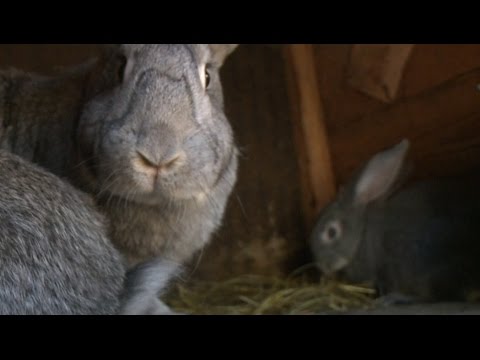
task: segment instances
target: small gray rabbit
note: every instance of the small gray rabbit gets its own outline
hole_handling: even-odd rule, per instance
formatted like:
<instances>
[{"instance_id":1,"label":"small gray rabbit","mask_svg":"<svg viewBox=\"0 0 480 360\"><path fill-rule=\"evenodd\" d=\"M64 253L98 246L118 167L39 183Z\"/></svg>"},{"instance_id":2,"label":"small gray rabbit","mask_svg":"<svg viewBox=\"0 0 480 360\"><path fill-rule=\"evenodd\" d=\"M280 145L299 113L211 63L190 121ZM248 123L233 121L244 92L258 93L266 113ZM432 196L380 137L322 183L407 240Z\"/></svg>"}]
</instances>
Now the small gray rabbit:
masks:
<instances>
[{"instance_id":1,"label":"small gray rabbit","mask_svg":"<svg viewBox=\"0 0 480 360\"><path fill-rule=\"evenodd\" d=\"M385 299L385 303L394 302L467 300L472 293L480 289L480 204L479 175L473 174L462 177L438 179L418 182L399 190L401 183L406 177L406 157L409 147L409 140L404 140L395 146L373 156L333 202L322 211L309 240L317 265L325 275L338 273L353 282L371 283L377 288L380 296Z\"/></svg>"},{"instance_id":2,"label":"small gray rabbit","mask_svg":"<svg viewBox=\"0 0 480 360\"><path fill-rule=\"evenodd\" d=\"M231 128L223 110L223 96L219 71L227 56L236 48L236 44L132 44L108 46L100 58L55 77L44 77L13 71L0 72L0 143L3 148L41 165L61 177L66 177L78 187L92 194L111 223L111 239L127 258L132 266L159 256L181 263L190 259L195 252L204 246L221 223L228 198L236 181L237 153Z\"/></svg>"},{"instance_id":3,"label":"small gray rabbit","mask_svg":"<svg viewBox=\"0 0 480 360\"><path fill-rule=\"evenodd\" d=\"M175 264L156 259L139 266L127 274L124 260L108 238L106 221L96 208L91 198L45 170L3 150L0 153L0 315L65 315L158 314L174 314L158 300L159 293L166 284L166 280L176 268Z\"/></svg>"}]
</instances>

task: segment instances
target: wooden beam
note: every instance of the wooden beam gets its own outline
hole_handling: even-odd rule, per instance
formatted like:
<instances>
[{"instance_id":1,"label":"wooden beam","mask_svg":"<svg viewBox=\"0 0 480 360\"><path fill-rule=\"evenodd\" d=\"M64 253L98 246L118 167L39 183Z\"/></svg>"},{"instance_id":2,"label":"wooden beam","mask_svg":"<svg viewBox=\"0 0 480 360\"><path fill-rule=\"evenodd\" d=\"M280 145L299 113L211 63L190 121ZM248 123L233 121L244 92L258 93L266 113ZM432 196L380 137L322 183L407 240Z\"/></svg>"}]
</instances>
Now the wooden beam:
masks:
<instances>
[{"instance_id":1,"label":"wooden beam","mask_svg":"<svg viewBox=\"0 0 480 360\"><path fill-rule=\"evenodd\" d=\"M353 45L351 51L349 65L347 71L347 75L348 83L356 89L368 95L384 102L392 102L396 98L405 67L414 45L403 45L399 44L385 45L375 44L373 45Z\"/></svg>"},{"instance_id":2,"label":"wooden beam","mask_svg":"<svg viewBox=\"0 0 480 360\"><path fill-rule=\"evenodd\" d=\"M480 67L410 98L403 99L380 110L355 119L349 126L345 126L330 138L332 153L337 161L336 166L336 176L340 184L346 182L357 168L375 153L383 148L391 146L407 136L412 142L412 154L415 160L416 175L437 175L455 173L480 165L480 92L477 87L480 82Z\"/></svg>"},{"instance_id":3,"label":"wooden beam","mask_svg":"<svg viewBox=\"0 0 480 360\"><path fill-rule=\"evenodd\" d=\"M319 211L335 197L335 183L331 160L330 151L325 121L325 115L317 80L313 46L309 44L286 45L285 50L287 68L287 77L289 85L289 93L293 110L293 127L301 174L301 183L303 196L302 203L306 220L307 230L311 227Z\"/></svg>"}]
</instances>

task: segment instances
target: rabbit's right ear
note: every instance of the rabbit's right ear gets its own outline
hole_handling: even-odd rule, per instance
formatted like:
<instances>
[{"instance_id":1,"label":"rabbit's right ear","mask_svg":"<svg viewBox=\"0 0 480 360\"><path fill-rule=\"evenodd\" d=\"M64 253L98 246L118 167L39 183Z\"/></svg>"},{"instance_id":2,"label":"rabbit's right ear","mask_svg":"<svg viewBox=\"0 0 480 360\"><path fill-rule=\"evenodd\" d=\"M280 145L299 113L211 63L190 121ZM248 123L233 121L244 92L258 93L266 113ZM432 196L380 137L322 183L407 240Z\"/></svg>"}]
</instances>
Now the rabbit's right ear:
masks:
<instances>
[{"instance_id":1,"label":"rabbit's right ear","mask_svg":"<svg viewBox=\"0 0 480 360\"><path fill-rule=\"evenodd\" d=\"M209 44L209 47L211 52L211 56L214 62L219 66L223 65L223 64L225 60L238 46L238 44Z\"/></svg>"},{"instance_id":2,"label":"rabbit's right ear","mask_svg":"<svg viewBox=\"0 0 480 360\"><path fill-rule=\"evenodd\" d=\"M402 171L403 165L410 145L408 140L404 139L398 144L393 147L375 155L366 165L360 175L354 187L353 201L355 205L364 206L373 201L377 200L388 193L395 185Z\"/></svg>"},{"instance_id":3,"label":"rabbit's right ear","mask_svg":"<svg viewBox=\"0 0 480 360\"><path fill-rule=\"evenodd\" d=\"M121 64L122 48L120 44L102 44L94 61L94 65L87 79L85 89L85 95L87 99L92 97L114 85L116 80L115 76L118 72L117 69Z\"/></svg>"}]
</instances>

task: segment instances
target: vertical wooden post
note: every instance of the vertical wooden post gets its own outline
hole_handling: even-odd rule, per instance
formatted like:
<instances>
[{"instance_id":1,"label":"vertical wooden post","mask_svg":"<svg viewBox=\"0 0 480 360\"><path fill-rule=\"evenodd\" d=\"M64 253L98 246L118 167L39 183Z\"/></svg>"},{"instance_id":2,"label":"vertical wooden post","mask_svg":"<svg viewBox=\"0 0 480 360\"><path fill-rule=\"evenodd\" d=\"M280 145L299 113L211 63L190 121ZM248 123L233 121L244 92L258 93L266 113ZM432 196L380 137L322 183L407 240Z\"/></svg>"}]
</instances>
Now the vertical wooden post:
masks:
<instances>
[{"instance_id":1,"label":"vertical wooden post","mask_svg":"<svg viewBox=\"0 0 480 360\"><path fill-rule=\"evenodd\" d=\"M287 69L287 77L289 81L289 94L292 102L294 134L298 155L303 197L302 201L307 229L310 229L319 211L335 197L335 183L325 122L325 116L318 85L312 44L294 44L285 46Z\"/></svg>"}]
</instances>

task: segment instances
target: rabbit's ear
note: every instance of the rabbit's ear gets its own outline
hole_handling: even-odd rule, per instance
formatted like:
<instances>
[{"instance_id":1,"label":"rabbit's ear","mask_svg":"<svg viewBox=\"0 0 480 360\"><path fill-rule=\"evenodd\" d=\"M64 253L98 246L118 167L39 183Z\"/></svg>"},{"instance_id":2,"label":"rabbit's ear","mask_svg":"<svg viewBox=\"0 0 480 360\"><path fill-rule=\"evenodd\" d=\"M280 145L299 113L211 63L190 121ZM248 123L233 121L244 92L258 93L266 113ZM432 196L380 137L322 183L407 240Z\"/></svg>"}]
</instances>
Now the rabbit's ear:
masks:
<instances>
[{"instance_id":1,"label":"rabbit's ear","mask_svg":"<svg viewBox=\"0 0 480 360\"><path fill-rule=\"evenodd\" d=\"M99 48L99 52L94 60L94 65L87 78L85 88L85 95L87 99L92 97L105 90L115 85L116 79L115 75L119 73L118 69L121 64L121 56L125 51L120 44L104 44Z\"/></svg>"},{"instance_id":2,"label":"rabbit's ear","mask_svg":"<svg viewBox=\"0 0 480 360\"><path fill-rule=\"evenodd\" d=\"M359 178L354 186L354 205L366 205L371 202L377 200L381 197L386 195L398 182L399 176L401 175L404 162L410 145L408 140L404 139L400 143L389 149L375 155L367 164L361 173Z\"/></svg>"},{"instance_id":3,"label":"rabbit's ear","mask_svg":"<svg viewBox=\"0 0 480 360\"><path fill-rule=\"evenodd\" d=\"M219 66L223 65L223 64L225 60L238 46L238 44L209 44L209 46L211 53L212 60Z\"/></svg>"}]
</instances>

